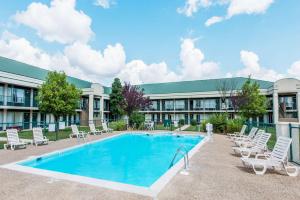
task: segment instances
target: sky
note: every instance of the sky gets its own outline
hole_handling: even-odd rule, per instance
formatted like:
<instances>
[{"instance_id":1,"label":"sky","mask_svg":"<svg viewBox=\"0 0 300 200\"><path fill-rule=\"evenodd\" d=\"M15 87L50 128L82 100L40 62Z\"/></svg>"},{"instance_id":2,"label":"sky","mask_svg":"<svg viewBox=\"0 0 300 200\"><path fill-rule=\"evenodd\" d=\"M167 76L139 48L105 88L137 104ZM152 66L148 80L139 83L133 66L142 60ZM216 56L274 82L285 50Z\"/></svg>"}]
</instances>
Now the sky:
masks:
<instances>
[{"instance_id":1,"label":"sky","mask_svg":"<svg viewBox=\"0 0 300 200\"><path fill-rule=\"evenodd\" d=\"M286 77L300 78L300 0L144 0L21 0L11 0L1 4L0 11L0 55L50 70L65 71L68 75L110 86L113 78L118 77L122 80L134 84L229 77L241 76L273 81Z\"/></svg>"}]
</instances>

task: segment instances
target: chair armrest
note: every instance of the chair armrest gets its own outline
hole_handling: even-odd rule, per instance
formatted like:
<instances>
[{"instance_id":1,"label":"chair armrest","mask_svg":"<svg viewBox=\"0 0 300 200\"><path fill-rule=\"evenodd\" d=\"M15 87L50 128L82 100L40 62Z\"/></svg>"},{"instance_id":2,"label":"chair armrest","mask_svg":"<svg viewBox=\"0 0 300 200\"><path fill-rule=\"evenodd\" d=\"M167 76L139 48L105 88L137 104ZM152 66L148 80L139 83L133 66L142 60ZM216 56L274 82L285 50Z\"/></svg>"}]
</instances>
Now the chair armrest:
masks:
<instances>
[{"instance_id":1,"label":"chair armrest","mask_svg":"<svg viewBox=\"0 0 300 200\"><path fill-rule=\"evenodd\" d=\"M269 158L269 155L265 153L263 154L256 154L255 159L265 159Z\"/></svg>"}]
</instances>

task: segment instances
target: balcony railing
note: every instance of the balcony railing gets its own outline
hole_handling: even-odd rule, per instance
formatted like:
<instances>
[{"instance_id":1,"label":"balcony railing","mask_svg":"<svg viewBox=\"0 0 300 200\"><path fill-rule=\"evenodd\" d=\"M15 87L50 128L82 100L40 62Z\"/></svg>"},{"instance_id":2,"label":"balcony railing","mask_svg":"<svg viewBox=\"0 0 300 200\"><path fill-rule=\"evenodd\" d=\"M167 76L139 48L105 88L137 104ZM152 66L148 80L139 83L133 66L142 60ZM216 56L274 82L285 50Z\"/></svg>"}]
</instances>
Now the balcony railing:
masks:
<instances>
[{"instance_id":1,"label":"balcony railing","mask_svg":"<svg viewBox=\"0 0 300 200\"><path fill-rule=\"evenodd\" d=\"M7 99L7 105L10 106L15 106L26 107L30 107L30 99L28 99L24 97L6 96L8 97L6 97Z\"/></svg>"}]
</instances>

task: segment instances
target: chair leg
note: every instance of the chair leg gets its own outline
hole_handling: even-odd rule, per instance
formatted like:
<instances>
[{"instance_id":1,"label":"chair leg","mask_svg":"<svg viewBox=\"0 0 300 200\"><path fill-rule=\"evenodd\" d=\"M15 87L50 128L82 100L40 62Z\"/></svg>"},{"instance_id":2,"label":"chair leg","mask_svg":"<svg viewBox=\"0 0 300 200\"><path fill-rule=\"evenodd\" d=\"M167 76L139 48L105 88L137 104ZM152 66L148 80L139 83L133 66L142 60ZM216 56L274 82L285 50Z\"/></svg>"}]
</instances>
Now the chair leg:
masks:
<instances>
[{"instance_id":1,"label":"chair leg","mask_svg":"<svg viewBox=\"0 0 300 200\"><path fill-rule=\"evenodd\" d=\"M299 172L299 168L296 166L289 166L283 165L283 167L285 171L288 176L294 177L298 176ZM292 170L292 172L290 171L288 170Z\"/></svg>"},{"instance_id":2,"label":"chair leg","mask_svg":"<svg viewBox=\"0 0 300 200\"><path fill-rule=\"evenodd\" d=\"M267 169L267 168L266 164L252 164L252 167L256 175L264 175ZM261 166L264 168L262 170L258 170L257 167L257 166Z\"/></svg>"}]
</instances>

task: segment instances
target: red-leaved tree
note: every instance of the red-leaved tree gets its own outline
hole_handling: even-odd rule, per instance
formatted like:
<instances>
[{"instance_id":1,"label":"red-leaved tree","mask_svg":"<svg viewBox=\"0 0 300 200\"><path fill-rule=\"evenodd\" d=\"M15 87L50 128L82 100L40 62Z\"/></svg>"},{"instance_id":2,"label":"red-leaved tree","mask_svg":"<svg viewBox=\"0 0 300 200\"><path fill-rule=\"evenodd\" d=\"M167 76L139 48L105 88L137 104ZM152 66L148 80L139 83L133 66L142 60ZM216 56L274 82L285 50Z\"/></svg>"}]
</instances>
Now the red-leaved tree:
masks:
<instances>
[{"instance_id":1,"label":"red-leaved tree","mask_svg":"<svg viewBox=\"0 0 300 200\"><path fill-rule=\"evenodd\" d=\"M144 93L143 90L141 90L139 86L133 85L130 84L125 82L122 93L124 98L124 104L123 108L129 118L131 116L133 112L144 109L149 108L151 105L152 104L149 98L150 97L144 97Z\"/></svg>"}]
</instances>

